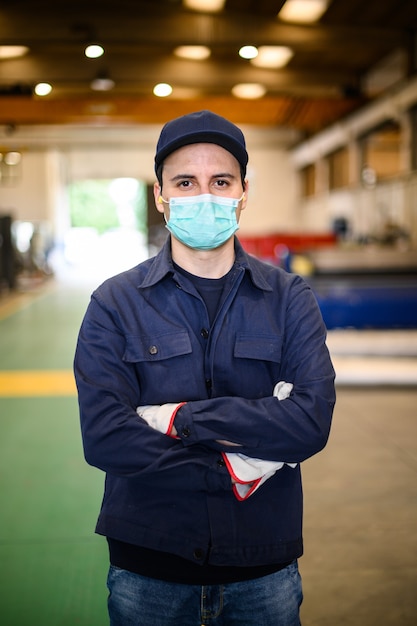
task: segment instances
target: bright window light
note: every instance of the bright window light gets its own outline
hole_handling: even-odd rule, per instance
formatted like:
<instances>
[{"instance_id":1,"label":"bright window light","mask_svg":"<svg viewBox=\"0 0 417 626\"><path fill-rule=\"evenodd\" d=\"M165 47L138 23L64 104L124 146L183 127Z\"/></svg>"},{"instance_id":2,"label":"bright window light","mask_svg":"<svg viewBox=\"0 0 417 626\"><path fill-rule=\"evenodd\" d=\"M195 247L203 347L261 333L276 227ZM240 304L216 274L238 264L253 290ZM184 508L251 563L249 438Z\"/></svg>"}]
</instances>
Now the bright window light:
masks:
<instances>
[{"instance_id":1,"label":"bright window light","mask_svg":"<svg viewBox=\"0 0 417 626\"><path fill-rule=\"evenodd\" d=\"M258 50L258 55L250 61L252 64L258 67L265 68L279 68L285 66L293 56L293 51L289 48L285 46L260 46Z\"/></svg>"},{"instance_id":2,"label":"bright window light","mask_svg":"<svg viewBox=\"0 0 417 626\"><path fill-rule=\"evenodd\" d=\"M0 45L0 59L7 59L16 58L26 55L29 50L29 48L25 46L11 45Z\"/></svg>"},{"instance_id":3,"label":"bright window light","mask_svg":"<svg viewBox=\"0 0 417 626\"><path fill-rule=\"evenodd\" d=\"M92 45L88 45L85 49L85 55L89 58L97 58L101 57L104 53L104 49L101 45L95 44L90 44Z\"/></svg>"},{"instance_id":4,"label":"bright window light","mask_svg":"<svg viewBox=\"0 0 417 626\"><path fill-rule=\"evenodd\" d=\"M153 90L154 95L160 97L165 97L169 96L172 92L173 91L172 86L166 83L160 83L156 85L155 86Z\"/></svg>"},{"instance_id":5,"label":"bright window light","mask_svg":"<svg viewBox=\"0 0 417 626\"><path fill-rule=\"evenodd\" d=\"M330 0L287 0L278 14L278 17L284 21L302 23L313 23L319 20L321 16L326 12Z\"/></svg>"},{"instance_id":6,"label":"bright window light","mask_svg":"<svg viewBox=\"0 0 417 626\"><path fill-rule=\"evenodd\" d=\"M183 5L187 8L199 11L215 12L223 9L226 0L183 0Z\"/></svg>"},{"instance_id":7,"label":"bright window light","mask_svg":"<svg viewBox=\"0 0 417 626\"><path fill-rule=\"evenodd\" d=\"M39 83L35 86L34 90L36 95L41 96L45 96L52 92L52 86L48 83Z\"/></svg>"},{"instance_id":8,"label":"bright window light","mask_svg":"<svg viewBox=\"0 0 417 626\"><path fill-rule=\"evenodd\" d=\"M245 59L251 59L255 58L258 54L258 48L252 45L246 45L242 47L241 47L239 51L239 56L240 56Z\"/></svg>"},{"instance_id":9,"label":"bright window light","mask_svg":"<svg viewBox=\"0 0 417 626\"><path fill-rule=\"evenodd\" d=\"M185 59L196 60L202 60L206 59L210 56L211 52L207 46L199 45L183 45L175 48L174 53L177 56Z\"/></svg>"},{"instance_id":10,"label":"bright window light","mask_svg":"<svg viewBox=\"0 0 417 626\"><path fill-rule=\"evenodd\" d=\"M19 152L13 151L5 154L4 159L5 164L11 166L17 165L20 163L21 159L21 153Z\"/></svg>"},{"instance_id":11,"label":"bright window light","mask_svg":"<svg viewBox=\"0 0 417 626\"><path fill-rule=\"evenodd\" d=\"M235 97L243 99L256 99L260 98L264 96L266 92L266 88L262 85L257 83L243 83L235 85L232 89L232 93Z\"/></svg>"}]
</instances>

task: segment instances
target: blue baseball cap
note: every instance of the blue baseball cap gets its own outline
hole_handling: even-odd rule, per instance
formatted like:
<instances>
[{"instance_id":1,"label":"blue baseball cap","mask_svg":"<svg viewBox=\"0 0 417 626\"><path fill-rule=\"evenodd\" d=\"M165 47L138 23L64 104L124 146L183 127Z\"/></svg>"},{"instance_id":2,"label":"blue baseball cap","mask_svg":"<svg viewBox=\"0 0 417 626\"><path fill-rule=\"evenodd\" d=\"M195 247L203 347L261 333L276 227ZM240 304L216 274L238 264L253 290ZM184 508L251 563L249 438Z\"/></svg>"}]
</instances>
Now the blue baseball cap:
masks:
<instances>
[{"instance_id":1,"label":"blue baseball cap","mask_svg":"<svg viewBox=\"0 0 417 626\"><path fill-rule=\"evenodd\" d=\"M238 161L244 176L248 160L244 135L238 127L226 119L208 110L190 113L167 122L162 129L156 148L155 161L156 173L166 157L176 150L184 146L197 143L211 143L221 146L232 154Z\"/></svg>"}]
</instances>

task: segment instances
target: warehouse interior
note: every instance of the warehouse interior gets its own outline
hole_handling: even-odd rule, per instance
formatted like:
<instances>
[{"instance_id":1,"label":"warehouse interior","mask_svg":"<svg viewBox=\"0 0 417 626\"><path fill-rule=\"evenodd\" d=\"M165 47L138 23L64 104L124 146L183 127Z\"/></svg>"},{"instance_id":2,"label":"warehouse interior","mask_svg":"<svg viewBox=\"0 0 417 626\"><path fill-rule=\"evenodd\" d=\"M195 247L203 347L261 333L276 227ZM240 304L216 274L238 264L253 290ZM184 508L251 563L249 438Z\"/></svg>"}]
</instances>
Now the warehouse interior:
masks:
<instances>
[{"instance_id":1,"label":"warehouse interior","mask_svg":"<svg viewBox=\"0 0 417 626\"><path fill-rule=\"evenodd\" d=\"M101 281L155 254L167 234L151 199L155 143L164 122L191 111L210 109L236 123L244 132L249 150L249 203L237 234L247 252L304 277L314 290L328 330L328 345L336 369L337 402L330 442L322 453L305 462L303 473L305 500L305 554L299 562L304 586L302 626L414 626L417 620L417 530L417 4L412 0L308 0L304 3L315 15L291 13L297 0L226 0L199 5L191 0L74 0L70 3L18 0L0 4L0 488L4 500L0 512L0 602L4 626L100 626L106 623L107 545L93 533L102 493L103 474L84 463L72 364L78 329L92 291ZM101 56L88 58L85 51L91 44L101 49Z\"/></svg>"}]
</instances>

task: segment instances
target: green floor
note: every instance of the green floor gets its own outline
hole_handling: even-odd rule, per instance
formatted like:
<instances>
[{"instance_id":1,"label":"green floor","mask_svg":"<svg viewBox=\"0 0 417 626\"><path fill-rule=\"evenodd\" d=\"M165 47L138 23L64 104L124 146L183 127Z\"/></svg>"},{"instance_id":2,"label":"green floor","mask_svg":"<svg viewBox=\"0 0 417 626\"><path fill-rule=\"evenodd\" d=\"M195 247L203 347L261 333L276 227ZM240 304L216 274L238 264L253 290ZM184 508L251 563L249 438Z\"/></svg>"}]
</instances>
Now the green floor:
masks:
<instances>
[{"instance_id":1,"label":"green floor","mask_svg":"<svg viewBox=\"0 0 417 626\"><path fill-rule=\"evenodd\" d=\"M0 397L0 497L0 621L3 626L100 626L107 623L105 581L107 558L105 541L93 533L102 493L103 476L100 472L88 467L83 458L79 429L77 401L75 395L70 397ZM46 293L33 299L20 310L0 321L0 370L38 370L71 369L75 343L80 321L88 300L88 293L65 289Z\"/></svg>"}]
</instances>

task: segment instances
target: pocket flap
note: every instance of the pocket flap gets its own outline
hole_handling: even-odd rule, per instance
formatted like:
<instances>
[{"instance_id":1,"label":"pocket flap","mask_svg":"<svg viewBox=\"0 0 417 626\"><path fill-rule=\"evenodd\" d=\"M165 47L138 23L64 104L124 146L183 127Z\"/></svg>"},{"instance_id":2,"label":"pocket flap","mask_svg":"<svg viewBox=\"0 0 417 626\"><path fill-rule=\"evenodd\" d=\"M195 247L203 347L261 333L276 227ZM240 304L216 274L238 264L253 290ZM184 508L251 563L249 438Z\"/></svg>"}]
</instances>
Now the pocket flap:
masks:
<instances>
[{"instance_id":1,"label":"pocket flap","mask_svg":"<svg viewBox=\"0 0 417 626\"><path fill-rule=\"evenodd\" d=\"M130 335L126 337L126 345L123 360L127 362L132 362L157 361L172 358L191 353L192 351L191 342L187 330L179 330L174 332L169 332L152 335Z\"/></svg>"},{"instance_id":2,"label":"pocket flap","mask_svg":"<svg viewBox=\"0 0 417 626\"><path fill-rule=\"evenodd\" d=\"M281 362L282 342L282 337L278 335L268 336L270 335L258 335L238 334L236 340L234 354L235 357L277 362Z\"/></svg>"}]
</instances>

